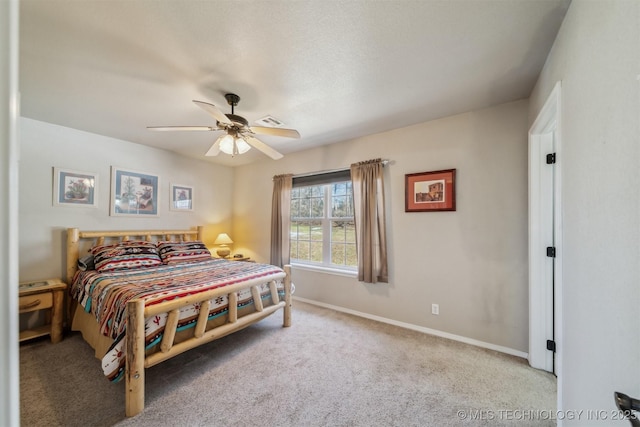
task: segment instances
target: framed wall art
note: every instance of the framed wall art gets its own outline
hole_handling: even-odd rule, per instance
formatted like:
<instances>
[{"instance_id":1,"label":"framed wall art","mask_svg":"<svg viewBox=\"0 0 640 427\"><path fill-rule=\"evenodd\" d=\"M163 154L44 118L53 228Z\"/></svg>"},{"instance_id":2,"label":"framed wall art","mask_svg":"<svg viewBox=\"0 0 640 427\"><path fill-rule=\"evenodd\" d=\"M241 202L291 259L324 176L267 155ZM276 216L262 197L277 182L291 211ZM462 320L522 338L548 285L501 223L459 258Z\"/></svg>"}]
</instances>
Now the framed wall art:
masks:
<instances>
[{"instance_id":1,"label":"framed wall art","mask_svg":"<svg viewBox=\"0 0 640 427\"><path fill-rule=\"evenodd\" d=\"M112 166L111 171L111 205L110 214L113 216L158 216L158 210L159 202L158 198L159 190L159 177L148 173L117 168Z\"/></svg>"},{"instance_id":2,"label":"framed wall art","mask_svg":"<svg viewBox=\"0 0 640 427\"><path fill-rule=\"evenodd\" d=\"M98 181L96 173L78 171L54 167L53 170L54 175L53 184L53 206L97 207L97 187Z\"/></svg>"},{"instance_id":3,"label":"framed wall art","mask_svg":"<svg viewBox=\"0 0 640 427\"><path fill-rule=\"evenodd\" d=\"M192 186L188 186L179 184L170 184L170 210L177 211L181 211L186 212L194 210L194 202L193 198L194 194L194 190Z\"/></svg>"},{"instance_id":4,"label":"framed wall art","mask_svg":"<svg viewBox=\"0 0 640 427\"><path fill-rule=\"evenodd\" d=\"M407 174L405 176L405 212L456 211L455 187L456 169L445 170Z\"/></svg>"}]
</instances>

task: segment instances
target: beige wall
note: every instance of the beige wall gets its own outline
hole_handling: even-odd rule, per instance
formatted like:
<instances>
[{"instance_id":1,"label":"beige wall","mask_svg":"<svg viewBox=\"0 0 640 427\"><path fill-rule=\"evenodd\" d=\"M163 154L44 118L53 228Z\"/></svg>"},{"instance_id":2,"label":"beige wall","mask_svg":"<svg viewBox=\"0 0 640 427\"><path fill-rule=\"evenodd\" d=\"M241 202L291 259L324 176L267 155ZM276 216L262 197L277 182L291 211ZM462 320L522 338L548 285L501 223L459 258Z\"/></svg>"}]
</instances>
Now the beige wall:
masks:
<instances>
[{"instance_id":1,"label":"beige wall","mask_svg":"<svg viewBox=\"0 0 640 427\"><path fill-rule=\"evenodd\" d=\"M234 230L235 249L262 261L269 261L270 213L273 175L283 173L302 173L347 167L353 162L379 157L391 160L385 171L390 261L390 284L362 284L353 278L295 269L293 275L297 296L393 320L469 338L526 353L528 349L527 218L527 126L528 104L525 100L476 111L354 140L288 155L282 159L237 168L234 187ZM450 168L457 168L457 212L404 213L404 174ZM431 315L431 303L440 304L440 316Z\"/></svg>"},{"instance_id":2,"label":"beige wall","mask_svg":"<svg viewBox=\"0 0 640 427\"><path fill-rule=\"evenodd\" d=\"M218 232L230 230L232 224L231 189L230 184L233 180L233 169L183 157L170 152L132 143L29 119L23 117L20 121L21 139L19 177L19 273L21 281L64 276L65 263L64 251L67 227L95 230L166 229L185 228L200 225L205 225L205 243L212 243ZM159 216L150 218L115 217L109 216L110 182L110 169L111 165L159 175ZM52 202L53 166L75 170L94 172L98 174L97 208L63 207L54 207ZM193 212L178 212L169 210L169 182L194 186L195 208Z\"/></svg>"},{"instance_id":3,"label":"beige wall","mask_svg":"<svg viewBox=\"0 0 640 427\"><path fill-rule=\"evenodd\" d=\"M639 146L640 124L640 1L573 1L530 101L530 123L534 120L557 80L562 82L561 109L561 153L559 159L562 177L563 217L563 320L561 349L562 373L558 380L560 409L593 409L609 411L614 409L613 391L621 391L636 397L640 396L640 305L640 151ZM564 422L567 425L593 425L596 421L584 419ZM600 425L612 425L610 419L600 421Z\"/></svg>"}]
</instances>

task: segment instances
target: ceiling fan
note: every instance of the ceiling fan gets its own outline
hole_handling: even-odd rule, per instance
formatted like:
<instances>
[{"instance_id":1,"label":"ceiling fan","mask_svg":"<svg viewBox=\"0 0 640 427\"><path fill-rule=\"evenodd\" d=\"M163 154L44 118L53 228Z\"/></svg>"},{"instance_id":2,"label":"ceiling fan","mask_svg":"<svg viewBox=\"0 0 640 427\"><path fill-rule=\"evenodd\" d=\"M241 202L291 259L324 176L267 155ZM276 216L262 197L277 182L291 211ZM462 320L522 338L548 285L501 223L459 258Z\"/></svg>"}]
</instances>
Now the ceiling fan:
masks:
<instances>
[{"instance_id":1,"label":"ceiling fan","mask_svg":"<svg viewBox=\"0 0 640 427\"><path fill-rule=\"evenodd\" d=\"M216 119L216 126L160 126L148 127L147 129L155 131L225 131L226 133L217 139L207 152L205 156L216 156L221 151L233 156L244 153L253 147L276 160L282 158L282 154L253 136L255 134L259 134L295 138L300 138L298 130L257 126L250 126L245 118L234 114L234 108L241 99L237 94L227 93L225 98L231 107L231 114L224 114L214 105L206 102L194 100L193 102Z\"/></svg>"}]
</instances>

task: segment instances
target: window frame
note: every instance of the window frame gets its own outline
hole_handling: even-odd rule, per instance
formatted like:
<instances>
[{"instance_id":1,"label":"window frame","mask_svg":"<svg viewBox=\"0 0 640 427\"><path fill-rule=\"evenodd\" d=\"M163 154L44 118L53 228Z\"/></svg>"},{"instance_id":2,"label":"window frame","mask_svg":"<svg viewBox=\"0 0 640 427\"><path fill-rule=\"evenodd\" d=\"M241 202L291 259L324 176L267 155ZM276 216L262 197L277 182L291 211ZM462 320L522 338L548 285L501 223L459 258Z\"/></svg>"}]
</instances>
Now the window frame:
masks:
<instances>
[{"instance_id":1,"label":"window frame","mask_svg":"<svg viewBox=\"0 0 640 427\"><path fill-rule=\"evenodd\" d=\"M332 245L336 243L333 238L332 226L335 221L349 221L355 224L355 214L353 211L353 190L350 175L346 180L343 173L342 179L332 179L329 181L321 178L319 182L309 182L308 176L302 184L294 185L294 189L298 189L308 187L320 187L323 192L322 198L323 204L322 217L293 217L294 211L292 206L290 218L291 224L297 224L315 221L320 222L322 230L322 261L315 261L297 258L290 252L291 264L302 269L328 272L352 277L357 274L357 264L352 266L343 264L334 264L332 258ZM334 186L341 183L348 184L348 190L346 196L351 196L352 211L352 215L347 217L333 217L333 198L343 196L334 194ZM357 252L355 235L352 243L345 240L344 242L336 242L343 245L346 251L348 246L352 246ZM293 248L295 241L300 242L300 239L294 240L290 233L290 247ZM309 238L309 240L302 240L310 242L314 241ZM291 202L297 200L292 197ZM315 196L309 196L310 199Z\"/></svg>"}]
</instances>

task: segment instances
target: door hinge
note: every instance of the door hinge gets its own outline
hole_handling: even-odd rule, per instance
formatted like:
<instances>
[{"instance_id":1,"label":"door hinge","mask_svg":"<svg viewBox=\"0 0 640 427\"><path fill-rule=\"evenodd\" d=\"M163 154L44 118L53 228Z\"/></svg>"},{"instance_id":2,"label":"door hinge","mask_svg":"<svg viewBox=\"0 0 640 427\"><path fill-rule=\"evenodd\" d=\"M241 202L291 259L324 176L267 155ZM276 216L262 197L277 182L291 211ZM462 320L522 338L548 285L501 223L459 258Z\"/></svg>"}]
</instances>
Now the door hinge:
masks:
<instances>
[{"instance_id":1,"label":"door hinge","mask_svg":"<svg viewBox=\"0 0 640 427\"><path fill-rule=\"evenodd\" d=\"M546 155L546 164L555 164L556 162L556 153L551 153Z\"/></svg>"},{"instance_id":2,"label":"door hinge","mask_svg":"<svg viewBox=\"0 0 640 427\"><path fill-rule=\"evenodd\" d=\"M547 340L547 346L546 344L547 350L551 351L555 353L556 351L556 345L555 341L551 340Z\"/></svg>"},{"instance_id":3,"label":"door hinge","mask_svg":"<svg viewBox=\"0 0 640 427\"><path fill-rule=\"evenodd\" d=\"M556 248L554 247L547 247L546 250L546 256L549 257L555 258L556 256Z\"/></svg>"}]
</instances>

